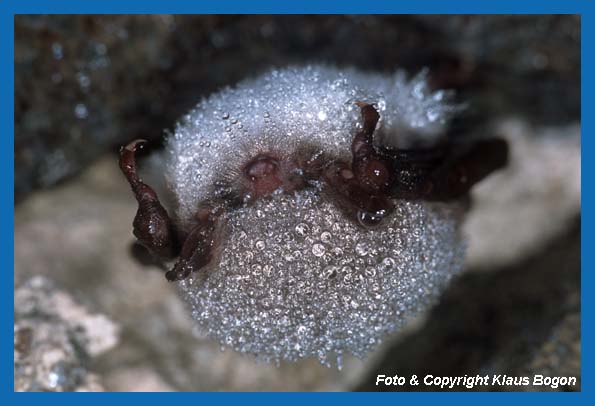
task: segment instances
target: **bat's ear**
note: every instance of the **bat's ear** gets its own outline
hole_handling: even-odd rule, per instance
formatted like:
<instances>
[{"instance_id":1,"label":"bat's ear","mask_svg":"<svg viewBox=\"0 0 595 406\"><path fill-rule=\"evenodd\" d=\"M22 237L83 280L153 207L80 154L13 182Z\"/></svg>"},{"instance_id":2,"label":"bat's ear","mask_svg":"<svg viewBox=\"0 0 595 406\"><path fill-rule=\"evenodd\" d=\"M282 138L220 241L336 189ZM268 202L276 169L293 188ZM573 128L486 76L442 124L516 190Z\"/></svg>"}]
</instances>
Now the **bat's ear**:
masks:
<instances>
[{"instance_id":1,"label":"bat's ear","mask_svg":"<svg viewBox=\"0 0 595 406\"><path fill-rule=\"evenodd\" d=\"M494 172L506 166L509 158L509 147L505 140L497 138L491 138L472 142L466 145L455 146L450 156L446 158L444 163L434 171L431 177L432 187L431 198L438 200L447 200L460 197L468 193L472 187Z\"/></svg>"},{"instance_id":2,"label":"bat's ear","mask_svg":"<svg viewBox=\"0 0 595 406\"><path fill-rule=\"evenodd\" d=\"M123 147L120 151L120 157L119 164L122 172L130 184L131 188L138 203L138 209L133 222L133 232L141 244L158 256L168 258L175 256L177 249L176 232L172 222L167 212L160 202L156 192L148 185L143 182L138 176L135 156L136 150L146 142L143 140L136 140Z\"/></svg>"},{"instance_id":3,"label":"bat's ear","mask_svg":"<svg viewBox=\"0 0 595 406\"><path fill-rule=\"evenodd\" d=\"M492 138L466 142L453 142L432 148L416 150L399 150L394 161L395 175L395 181L391 189L391 195L396 198L415 199L422 199L434 201L446 201L459 198L468 193L473 186L492 173L506 166L508 162L508 145L505 140L497 138Z\"/></svg>"}]
</instances>

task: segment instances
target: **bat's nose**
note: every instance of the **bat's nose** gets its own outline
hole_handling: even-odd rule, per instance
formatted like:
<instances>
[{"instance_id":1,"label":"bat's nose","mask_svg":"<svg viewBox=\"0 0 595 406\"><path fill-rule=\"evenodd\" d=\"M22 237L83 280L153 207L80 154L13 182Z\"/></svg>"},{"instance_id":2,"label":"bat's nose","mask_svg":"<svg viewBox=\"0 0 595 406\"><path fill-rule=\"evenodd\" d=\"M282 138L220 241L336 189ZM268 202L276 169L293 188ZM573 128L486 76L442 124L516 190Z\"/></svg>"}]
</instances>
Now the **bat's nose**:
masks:
<instances>
[{"instance_id":1,"label":"bat's nose","mask_svg":"<svg viewBox=\"0 0 595 406\"><path fill-rule=\"evenodd\" d=\"M265 196L270 194L280 187L283 183L280 174L280 167L279 162L275 157L264 155L260 155L250 161L244 168L244 175L250 184L250 188L255 197Z\"/></svg>"}]
</instances>

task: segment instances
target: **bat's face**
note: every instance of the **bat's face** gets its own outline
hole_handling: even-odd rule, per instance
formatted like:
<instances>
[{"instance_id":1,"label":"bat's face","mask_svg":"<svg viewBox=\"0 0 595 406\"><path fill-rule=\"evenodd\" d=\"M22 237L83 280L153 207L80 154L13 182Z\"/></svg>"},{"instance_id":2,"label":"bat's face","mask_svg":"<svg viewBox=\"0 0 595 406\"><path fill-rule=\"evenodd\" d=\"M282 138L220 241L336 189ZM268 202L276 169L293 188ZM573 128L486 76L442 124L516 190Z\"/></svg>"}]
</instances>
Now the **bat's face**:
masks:
<instances>
[{"instance_id":1,"label":"bat's face","mask_svg":"<svg viewBox=\"0 0 595 406\"><path fill-rule=\"evenodd\" d=\"M286 168L284 178L289 177L291 169L305 169L296 167L295 161L303 161L322 154L325 161L338 158L350 163L353 137L362 126L358 102L374 104L380 116L375 136L375 143L391 147L411 145L415 143L435 143L443 133L447 118L459 108L448 103L449 93L444 91L429 92L424 72L408 82L403 71L390 76L319 67L274 70L258 78L240 83L235 87L210 96L182 119L168 142L170 160L167 170L167 178L179 204L178 215L183 220L192 219L200 202L218 193L242 194L243 172L247 165L260 155L272 155L282 167Z\"/></svg>"},{"instance_id":2,"label":"bat's face","mask_svg":"<svg viewBox=\"0 0 595 406\"><path fill-rule=\"evenodd\" d=\"M403 151L402 146L437 143L448 114L458 109L447 103L445 91L429 92L423 74L408 82L402 72L390 77L318 67L278 70L209 97L183 118L168 141L169 158L166 175L177 202L178 228L173 225L151 188L136 178L133 143L123 150L121 165L139 201L134 233L149 249L162 255L179 255L179 260L166 277L177 282L197 322L211 336L238 351L256 354L266 360L293 360L312 356L327 364L346 352L362 357L386 335L432 304L452 276L461 270L464 248L458 227L464 211L464 197L472 185L505 162L506 148L498 142L481 143L460 153L455 147Z\"/></svg>"}]
</instances>

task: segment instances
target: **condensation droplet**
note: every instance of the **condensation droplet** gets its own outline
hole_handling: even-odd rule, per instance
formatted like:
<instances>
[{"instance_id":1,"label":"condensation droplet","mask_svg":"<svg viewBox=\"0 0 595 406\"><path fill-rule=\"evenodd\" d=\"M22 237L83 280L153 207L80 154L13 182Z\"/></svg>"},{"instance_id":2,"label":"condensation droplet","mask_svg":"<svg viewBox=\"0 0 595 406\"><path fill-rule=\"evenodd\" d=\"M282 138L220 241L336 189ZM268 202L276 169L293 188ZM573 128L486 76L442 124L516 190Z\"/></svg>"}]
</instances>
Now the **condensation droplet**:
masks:
<instances>
[{"instance_id":1,"label":"condensation droplet","mask_svg":"<svg viewBox=\"0 0 595 406\"><path fill-rule=\"evenodd\" d=\"M252 251L245 251L244 253L244 257L247 262L251 262L254 256L254 255Z\"/></svg>"},{"instance_id":2,"label":"condensation droplet","mask_svg":"<svg viewBox=\"0 0 595 406\"><path fill-rule=\"evenodd\" d=\"M76 104L74 111L76 117L80 119L86 119L88 116L88 110L85 104L81 103L77 103L79 104Z\"/></svg>"},{"instance_id":3,"label":"condensation droplet","mask_svg":"<svg viewBox=\"0 0 595 406\"><path fill-rule=\"evenodd\" d=\"M262 268L264 276L269 277L271 277L273 272L273 267L270 265L266 265Z\"/></svg>"},{"instance_id":4,"label":"condensation droplet","mask_svg":"<svg viewBox=\"0 0 595 406\"><path fill-rule=\"evenodd\" d=\"M317 244L319 243L312 245L312 252L316 257L320 257L324 255L326 251L326 248L321 244Z\"/></svg>"},{"instance_id":5,"label":"condensation droplet","mask_svg":"<svg viewBox=\"0 0 595 406\"><path fill-rule=\"evenodd\" d=\"M303 236L307 234L308 233L310 229L308 225L304 223L299 223L295 228L296 234L300 235L298 236Z\"/></svg>"},{"instance_id":6,"label":"condensation droplet","mask_svg":"<svg viewBox=\"0 0 595 406\"><path fill-rule=\"evenodd\" d=\"M426 115L429 122L434 122L439 118L439 114L436 110L432 109L429 109Z\"/></svg>"},{"instance_id":7,"label":"condensation droplet","mask_svg":"<svg viewBox=\"0 0 595 406\"><path fill-rule=\"evenodd\" d=\"M360 242L356 244L355 251L358 256L362 256L362 257L367 255L369 251L369 248L367 244L363 242Z\"/></svg>"},{"instance_id":8,"label":"condensation droplet","mask_svg":"<svg viewBox=\"0 0 595 406\"><path fill-rule=\"evenodd\" d=\"M326 244L330 243L332 239L332 235L330 232L326 231L321 233L320 238L321 241Z\"/></svg>"},{"instance_id":9,"label":"condensation droplet","mask_svg":"<svg viewBox=\"0 0 595 406\"><path fill-rule=\"evenodd\" d=\"M81 88L86 89L90 86L91 82L91 80L89 77L89 76L82 72L80 72L76 74L77 80Z\"/></svg>"},{"instance_id":10,"label":"condensation droplet","mask_svg":"<svg viewBox=\"0 0 595 406\"><path fill-rule=\"evenodd\" d=\"M344 254L343 250L341 248L337 247L336 247L332 249L332 253L335 258L338 259L342 258Z\"/></svg>"},{"instance_id":11,"label":"condensation droplet","mask_svg":"<svg viewBox=\"0 0 595 406\"><path fill-rule=\"evenodd\" d=\"M341 355L337 355L336 361L337 367L338 370L341 371L343 367L343 357Z\"/></svg>"},{"instance_id":12,"label":"condensation droplet","mask_svg":"<svg viewBox=\"0 0 595 406\"><path fill-rule=\"evenodd\" d=\"M338 268L335 266L330 266L326 268L321 275L323 276L323 278L329 279L333 279L337 276L338 272Z\"/></svg>"},{"instance_id":13,"label":"condensation droplet","mask_svg":"<svg viewBox=\"0 0 595 406\"><path fill-rule=\"evenodd\" d=\"M259 276L262 270L262 269L261 265L257 264L253 264L255 265L252 265L251 269L254 276Z\"/></svg>"},{"instance_id":14,"label":"condensation droplet","mask_svg":"<svg viewBox=\"0 0 595 406\"><path fill-rule=\"evenodd\" d=\"M53 55L56 60L59 60L63 58L63 48L61 44L59 43L53 43L52 46L52 51Z\"/></svg>"},{"instance_id":15,"label":"condensation droplet","mask_svg":"<svg viewBox=\"0 0 595 406\"><path fill-rule=\"evenodd\" d=\"M395 266L396 262L395 261L392 257L387 257L382 260L380 269L385 272L391 271Z\"/></svg>"}]
</instances>

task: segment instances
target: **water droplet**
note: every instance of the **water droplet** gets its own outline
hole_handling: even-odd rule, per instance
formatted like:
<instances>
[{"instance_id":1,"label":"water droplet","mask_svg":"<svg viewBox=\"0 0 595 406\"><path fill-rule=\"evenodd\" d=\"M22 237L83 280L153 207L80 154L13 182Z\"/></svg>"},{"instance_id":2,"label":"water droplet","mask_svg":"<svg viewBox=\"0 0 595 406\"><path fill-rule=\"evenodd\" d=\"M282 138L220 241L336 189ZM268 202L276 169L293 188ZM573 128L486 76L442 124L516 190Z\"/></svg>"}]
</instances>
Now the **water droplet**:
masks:
<instances>
[{"instance_id":1,"label":"water droplet","mask_svg":"<svg viewBox=\"0 0 595 406\"><path fill-rule=\"evenodd\" d=\"M299 223L295 228L295 232L300 236L303 236L307 234L309 232L310 228L307 224L303 223Z\"/></svg>"},{"instance_id":2,"label":"water droplet","mask_svg":"<svg viewBox=\"0 0 595 406\"><path fill-rule=\"evenodd\" d=\"M366 276L371 278L376 276L376 269L373 267L367 267L365 271Z\"/></svg>"},{"instance_id":3,"label":"water droplet","mask_svg":"<svg viewBox=\"0 0 595 406\"><path fill-rule=\"evenodd\" d=\"M230 116L228 112L224 112L221 117L223 120L227 120Z\"/></svg>"},{"instance_id":4,"label":"water droplet","mask_svg":"<svg viewBox=\"0 0 595 406\"><path fill-rule=\"evenodd\" d=\"M326 231L321 233L320 238L322 242L327 244L331 242L332 238L332 234L330 232Z\"/></svg>"},{"instance_id":5,"label":"water droplet","mask_svg":"<svg viewBox=\"0 0 595 406\"><path fill-rule=\"evenodd\" d=\"M433 122L437 120L439 117L439 112L434 109L429 109L426 114L427 118L429 122Z\"/></svg>"},{"instance_id":6,"label":"water droplet","mask_svg":"<svg viewBox=\"0 0 595 406\"><path fill-rule=\"evenodd\" d=\"M336 247L332 249L332 253L334 257L338 259L344 256L342 255L344 254L342 249L338 247Z\"/></svg>"},{"instance_id":7,"label":"water droplet","mask_svg":"<svg viewBox=\"0 0 595 406\"><path fill-rule=\"evenodd\" d=\"M76 76L78 82L81 88L86 89L90 86L91 82L91 80L89 77L89 76L82 72L78 72Z\"/></svg>"},{"instance_id":8,"label":"water droplet","mask_svg":"<svg viewBox=\"0 0 595 406\"><path fill-rule=\"evenodd\" d=\"M244 254L244 259L249 262L253 259L254 255L252 251L245 251Z\"/></svg>"},{"instance_id":9,"label":"water droplet","mask_svg":"<svg viewBox=\"0 0 595 406\"><path fill-rule=\"evenodd\" d=\"M329 279L333 279L337 276L338 272L338 268L335 266L330 266L326 268L325 268L322 274L321 274L323 278Z\"/></svg>"},{"instance_id":10,"label":"water droplet","mask_svg":"<svg viewBox=\"0 0 595 406\"><path fill-rule=\"evenodd\" d=\"M85 104L81 103L77 103L79 104L76 104L74 111L76 117L80 119L86 119L88 116L88 110Z\"/></svg>"},{"instance_id":11,"label":"water droplet","mask_svg":"<svg viewBox=\"0 0 595 406\"><path fill-rule=\"evenodd\" d=\"M267 277L271 277L273 272L273 267L270 265L265 265L262 270L263 270L263 274Z\"/></svg>"},{"instance_id":12,"label":"water droplet","mask_svg":"<svg viewBox=\"0 0 595 406\"><path fill-rule=\"evenodd\" d=\"M56 42L52 44L52 52L55 59L59 60L63 58L63 48L61 44Z\"/></svg>"},{"instance_id":13,"label":"water droplet","mask_svg":"<svg viewBox=\"0 0 595 406\"><path fill-rule=\"evenodd\" d=\"M326 251L325 247L321 244L314 244L312 248L312 252L316 257L320 257L324 255Z\"/></svg>"},{"instance_id":14,"label":"water droplet","mask_svg":"<svg viewBox=\"0 0 595 406\"><path fill-rule=\"evenodd\" d=\"M434 101L442 101L444 97L445 93L445 92L441 90L436 92L435 92L432 97Z\"/></svg>"},{"instance_id":15,"label":"water droplet","mask_svg":"<svg viewBox=\"0 0 595 406\"><path fill-rule=\"evenodd\" d=\"M256 242L255 245L256 248L261 251L265 249L266 247L266 243L264 241L260 240Z\"/></svg>"},{"instance_id":16,"label":"water droplet","mask_svg":"<svg viewBox=\"0 0 595 406\"><path fill-rule=\"evenodd\" d=\"M322 111L319 111L317 115L318 119L321 121L322 121L326 120L327 116L326 112Z\"/></svg>"},{"instance_id":17,"label":"water droplet","mask_svg":"<svg viewBox=\"0 0 595 406\"><path fill-rule=\"evenodd\" d=\"M396 262L395 261L392 257L385 257L381 263L380 269L384 272L390 272L394 267Z\"/></svg>"},{"instance_id":18,"label":"water droplet","mask_svg":"<svg viewBox=\"0 0 595 406\"><path fill-rule=\"evenodd\" d=\"M107 52L107 47L106 45L102 43L99 43L95 45L95 51L98 55L102 56L106 54Z\"/></svg>"},{"instance_id":19,"label":"water droplet","mask_svg":"<svg viewBox=\"0 0 595 406\"><path fill-rule=\"evenodd\" d=\"M415 84L411 92L411 93L415 98L419 100L423 99L424 95L425 83L424 81L420 81Z\"/></svg>"},{"instance_id":20,"label":"water droplet","mask_svg":"<svg viewBox=\"0 0 595 406\"><path fill-rule=\"evenodd\" d=\"M362 257L367 255L369 251L369 248L366 242L360 242L356 244L355 251L358 256L362 256Z\"/></svg>"}]
</instances>

